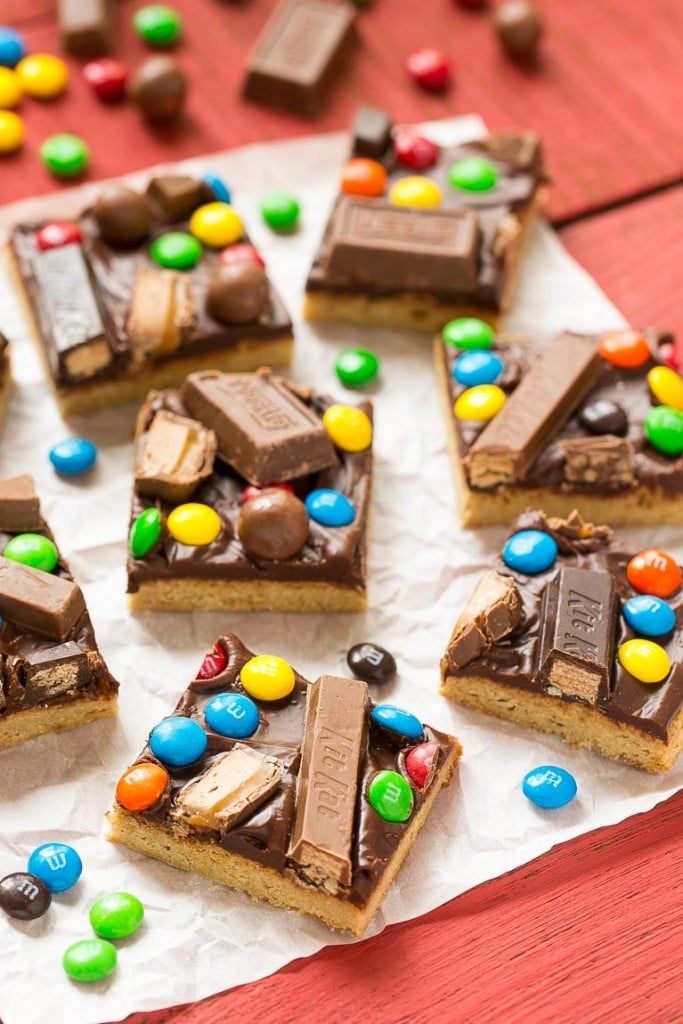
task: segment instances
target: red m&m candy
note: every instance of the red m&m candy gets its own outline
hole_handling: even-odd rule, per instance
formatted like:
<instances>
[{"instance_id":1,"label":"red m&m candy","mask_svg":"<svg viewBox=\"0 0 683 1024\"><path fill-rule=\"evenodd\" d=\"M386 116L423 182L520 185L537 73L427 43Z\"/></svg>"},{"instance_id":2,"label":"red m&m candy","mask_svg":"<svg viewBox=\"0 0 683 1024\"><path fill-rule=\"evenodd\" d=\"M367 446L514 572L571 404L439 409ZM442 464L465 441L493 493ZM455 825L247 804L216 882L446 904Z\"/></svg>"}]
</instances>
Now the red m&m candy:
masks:
<instances>
[{"instance_id":1,"label":"red m&m candy","mask_svg":"<svg viewBox=\"0 0 683 1024\"><path fill-rule=\"evenodd\" d=\"M342 168L340 184L341 191L347 194L374 197L383 196L386 187L387 175L383 166L375 160L360 157L348 160Z\"/></svg>"},{"instance_id":2,"label":"red m&m candy","mask_svg":"<svg viewBox=\"0 0 683 1024\"><path fill-rule=\"evenodd\" d=\"M438 754L439 747L437 743L432 742L422 744L412 749L406 756L406 770L409 777L418 789L423 789L429 777L436 758Z\"/></svg>"},{"instance_id":3,"label":"red m&m candy","mask_svg":"<svg viewBox=\"0 0 683 1024\"><path fill-rule=\"evenodd\" d=\"M416 170L424 170L430 168L436 163L439 153L439 147L432 141L415 133L404 131L397 134L394 140L394 148L396 156L400 163L409 168Z\"/></svg>"},{"instance_id":4,"label":"red m&m candy","mask_svg":"<svg viewBox=\"0 0 683 1024\"><path fill-rule=\"evenodd\" d=\"M251 262L265 269L265 262L260 254L253 246L247 243L236 243L223 249L220 254L220 262L224 264L231 264L243 262Z\"/></svg>"},{"instance_id":5,"label":"red m&m candy","mask_svg":"<svg viewBox=\"0 0 683 1024\"><path fill-rule=\"evenodd\" d=\"M105 102L118 102L124 98L128 76L128 68L119 61L108 58L103 58L87 63L83 69L83 74L86 81L91 87L99 98Z\"/></svg>"},{"instance_id":6,"label":"red m&m candy","mask_svg":"<svg viewBox=\"0 0 683 1024\"><path fill-rule=\"evenodd\" d=\"M130 811L143 811L153 806L161 798L169 781L168 773L159 765L152 762L142 762L128 768L119 780L116 789L116 798L119 804Z\"/></svg>"},{"instance_id":7,"label":"red m&m candy","mask_svg":"<svg viewBox=\"0 0 683 1024\"><path fill-rule=\"evenodd\" d=\"M36 233L35 239L37 247L41 250L46 250L72 244L80 244L82 240L82 233L80 228L76 223L65 221L54 221L44 224Z\"/></svg>"},{"instance_id":8,"label":"red m&m candy","mask_svg":"<svg viewBox=\"0 0 683 1024\"><path fill-rule=\"evenodd\" d=\"M623 329L603 334L598 343L598 350L601 356L608 362L621 369L635 369L645 364L651 357L650 347L645 337L634 329Z\"/></svg>"},{"instance_id":9,"label":"red m&m candy","mask_svg":"<svg viewBox=\"0 0 683 1024\"><path fill-rule=\"evenodd\" d=\"M244 489L242 497L243 502L246 502L257 496L263 490L267 488L276 488L284 490L294 495L294 489L289 483L283 482L272 482L267 484L263 487L259 487L254 485L249 485Z\"/></svg>"},{"instance_id":10,"label":"red m&m candy","mask_svg":"<svg viewBox=\"0 0 683 1024\"><path fill-rule=\"evenodd\" d=\"M633 557L627 565L627 578L631 585L641 593L649 594L662 598L666 598L676 591L681 585L681 571L675 560L667 553L658 549L645 549Z\"/></svg>"},{"instance_id":11,"label":"red m&m candy","mask_svg":"<svg viewBox=\"0 0 683 1024\"><path fill-rule=\"evenodd\" d=\"M213 678L218 675L225 669L227 662L226 656L219 646L215 644L212 651L207 653L197 674L196 678L200 680Z\"/></svg>"},{"instance_id":12,"label":"red m&m candy","mask_svg":"<svg viewBox=\"0 0 683 1024\"><path fill-rule=\"evenodd\" d=\"M447 58L443 52L435 48L428 47L415 52L407 58L406 65L408 72L415 81L423 87L430 90L437 91L444 89L449 85L451 78L450 66Z\"/></svg>"}]
</instances>

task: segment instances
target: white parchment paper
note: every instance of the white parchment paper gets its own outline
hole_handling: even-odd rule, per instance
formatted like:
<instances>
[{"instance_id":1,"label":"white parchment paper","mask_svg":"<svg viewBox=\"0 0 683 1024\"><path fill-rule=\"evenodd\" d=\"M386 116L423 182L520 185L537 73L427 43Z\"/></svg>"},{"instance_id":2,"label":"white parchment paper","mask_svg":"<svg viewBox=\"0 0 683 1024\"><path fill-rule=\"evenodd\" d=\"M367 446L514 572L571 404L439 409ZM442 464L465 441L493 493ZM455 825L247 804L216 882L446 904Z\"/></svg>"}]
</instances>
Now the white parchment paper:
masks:
<instances>
[{"instance_id":1,"label":"white parchment paper","mask_svg":"<svg viewBox=\"0 0 683 1024\"><path fill-rule=\"evenodd\" d=\"M232 185L235 202L298 324L294 379L345 396L332 370L336 353L352 344L373 348L382 360L381 379L371 393L376 405L376 465L370 551L370 609L366 614L313 616L146 613L133 618L126 609L124 564L131 480L134 408L106 412L66 425L60 420L4 268L0 270L0 328L11 337L16 384L0 450L0 475L31 471L37 479L45 513L84 590L103 652L121 687L119 718L0 752L0 875L22 869L33 847L54 838L75 845L84 860L84 874L72 892L56 896L48 915L34 923L15 922L0 914L0 1016L5 1024L37 1024L49 1020L80 1024L117 1020L130 1013L197 999L265 975L340 939L315 922L273 908L109 844L100 837L102 819L121 771L135 758L152 726L168 712L220 630L233 629L253 650L281 654L311 679L323 671L344 674L346 648L360 640L374 639L394 652L401 672L397 681L373 693L415 710L428 722L459 735L465 751L459 775L440 800L370 931L420 915L475 885L518 866L571 837L647 809L674 793L683 783L683 764L665 777L654 777L451 705L438 695L438 663L459 610L506 535L504 527L465 532L458 527L451 471L428 337L382 331L302 324L299 316L305 275L335 191L339 164L346 154L347 138L339 134L253 147L186 163L187 168L218 171ZM606 329L622 324L620 315L545 226L534 228L509 329L515 330ZM113 978L89 987L73 985L61 970L61 955L71 942L90 935L87 910L100 893L129 890L146 904L146 921L140 933L119 945L119 966ZM542 762L570 768L578 780L579 798L559 812L542 812L528 803L519 789L523 774ZM90 478L71 482L55 477L47 458L48 447L71 431L93 439L100 447L99 463ZM295 190L302 202L301 230L293 237L273 237L258 216L258 197L277 186ZM89 186L0 210L0 230L19 220L75 213L98 186ZM483 129L477 118L431 125L438 142L470 137ZM675 531L623 531L641 548L653 540L675 552Z\"/></svg>"}]
</instances>

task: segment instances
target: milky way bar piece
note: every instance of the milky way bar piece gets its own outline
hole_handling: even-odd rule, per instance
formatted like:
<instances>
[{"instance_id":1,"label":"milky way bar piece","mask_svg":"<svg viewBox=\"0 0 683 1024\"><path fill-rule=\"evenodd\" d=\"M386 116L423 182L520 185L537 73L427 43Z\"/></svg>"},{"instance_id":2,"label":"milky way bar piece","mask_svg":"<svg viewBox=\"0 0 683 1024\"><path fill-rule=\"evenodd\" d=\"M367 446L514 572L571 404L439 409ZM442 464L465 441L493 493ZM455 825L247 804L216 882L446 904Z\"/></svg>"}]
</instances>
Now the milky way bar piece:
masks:
<instances>
[{"instance_id":1,"label":"milky way bar piece","mask_svg":"<svg viewBox=\"0 0 683 1024\"><path fill-rule=\"evenodd\" d=\"M476 487L491 487L523 481L526 473L540 452L562 428L567 419L596 383L604 365L592 337L559 335L528 371L496 417L490 421L470 448L464 461L470 484Z\"/></svg>"},{"instance_id":2,"label":"milky way bar piece","mask_svg":"<svg viewBox=\"0 0 683 1024\"><path fill-rule=\"evenodd\" d=\"M27 704L34 704L59 697L75 691L86 685L91 679L92 675L87 654L74 642L70 641L53 648L40 648L25 654L18 665Z\"/></svg>"},{"instance_id":3,"label":"milky way bar piece","mask_svg":"<svg viewBox=\"0 0 683 1024\"><path fill-rule=\"evenodd\" d=\"M40 510L40 503L35 491L34 479L28 473L18 476L0 480L0 530L12 533L32 532L42 529L44 525Z\"/></svg>"},{"instance_id":4,"label":"milky way bar piece","mask_svg":"<svg viewBox=\"0 0 683 1024\"><path fill-rule=\"evenodd\" d=\"M326 0L285 0L276 9L248 58L246 78L243 91L246 98L263 104L285 108L300 114L315 115L321 108L327 91L337 76L355 37L354 27L355 13L351 5L333 3Z\"/></svg>"},{"instance_id":5,"label":"milky way bar piece","mask_svg":"<svg viewBox=\"0 0 683 1024\"><path fill-rule=\"evenodd\" d=\"M0 615L24 631L49 639L64 641L85 610L83 594L76 584L64 578L22 564L0 556Z\"/></svg>"},{"instance_id":6,"label":"milky way bar piece","mask_svg":"<svg viewBox=\"0 0 683 1024\"><path fill-rule=\"evenodd\" d=\"M191 332L196 322L196 316L192 296L191 283L188 275L172 270L141 266L136 272L130 309L126 326L128 336L133 347L146 356L160 356L174 351Z\"/></svg>"},{"instance_id":7,"label":"milky way bar piece","mask_svg":"<svg viewBox=\"0 0 683 1024\"><path fill-rule=\"evenodd\" d=\"M39 292L38 301L45 335L50 347L48 353L51 362L57 362L60 374L74 380L91 377L109 366L114 357L94 292L91 277L82 249L79 245L69 245L35 253L33 268Z\"/></svg>"},{"instance_id":8,"label":"milky way bar piece","mask_svg":"<svg viewBox=\"0 0 683 1024\"><path fill-rule=\"evenodd\" d=\"M83 57L93 57L102 55L111 49L113 32L112 17L112 0L58 0L58 17L62 45L69 53Z\"/></svg>"},{"instance_id":9,"label":"milky way bar piece","mask_svg":"<svg viewBox=\"0 0 683 1024\"><path fill-rule=\"evenodd\" d=\"M429 290L463 294L475 292L477 281L480 234L478 217L474 212L462 210L437 210L396 206L389 203L344 197L339 202L330 235L327 268L331 278L361 286L370 284L374 287L412 291Z\"/></svg>"},{"instance_id":10,"label":"milky way bar piece","mask_svg":"<svg viewBox=\"0 0 683 1024\"><path fill-rule=\"evenodd\" d=\"M453 665L463 667L481 655L489 646L498 642L512 633L523 619L523 608L517 585L511 577L504 576L490 569L479 582L466 606L456 622L448 647L448 657Z\"/></svg>"},{"instance_id":11,"label":"milky way bar piece","mask_svg":"<svg viewBox=\"0 0 683 1024\"><path fill-rule=\"evenodd\" d=\"M352 148L353 156L381 160L387 151L391 142L392 124L390 117L383 111L373 107L363 105L357 109L352 128L352 135L353 141Z\"/></svg>"},{"instance_id":12,"label":"milky way bar piece","mask_svg":"<svg viewBox=\"0 0 683 1024\"><path fill-rule=\"evenodd\" d=\"M259 807L279 785L283 772L283 766L274 756L266 755L244 744L236 743L232 749L216 758L206 771L194 782L190 783L179 795L173 815L181 823L197 829L228 830Z\"/></svg>"},{"instance_id":13,"label":"milky way bar piece","mask_svg":"<svg viewBox=\"0 0 683 1024\"><path fill-rule=\"evenodd\" d=\"M203 184L200 179L186 175L169 174L158 176L152 179L147 187L146 194L158 219L163 223L176 223L186 220L202 202L203 190Z\"/></svg>"},{"instance_id":14,"label":"milky way bar piece","mask_svg":"<svg viewBox=\"0 0 683 1024\"><path fill-rule=\"evenodd\" d=\"M336 891L339 885L348 886L352 880L352 850L356 801L361 759L365 752L368 697L367 685L359 680L323 675L308 690L301 765L296 794L296 809L288 856L298 864L305 877L315 884Z\"/></svg>"},{"instance_id":15,"label":"milky way bar piece","mask_svg":"<svg viewBox=\"0 0 683 1024\"><path fill-rule=\"evenodd\" d=\"M146 432L141 435L136 454L135 481L137 492L142 495L157 496L176 503L187 500L199 484L210 475L213 469L216 446L216 435L197 421L165 410L160 410L155 415Z\"/></svg>"},{"instance_id":16,"label":"milky way bar piece","mask_svg":"<svg viewBox=\"0 0 683 1024\"><path fill-rule=\"evenodd\" d=\"M189 375L182 389L182 400L193 416L216 433L219 454L242 476L251 483L261 487L271 481L284 481L307 475L337 464L337 458L329 437L320 419L280 381L267 373L223 374L216 371L201 371Z\"/></svg>"},{"instance_id":17,"label":"milky way bar piece","mask_svg":"<svg viewBox=\"0 0 683 1024\"><path fill-rule=\"evenodd\" d=\"M541 634L538 678L542 680L550 692L585 701L593 705L609 696L615 654L616 626L619 617L614 576L609 573L577 568L564 567L546 586L541 612Z\"/></svg>"}]
</instances>

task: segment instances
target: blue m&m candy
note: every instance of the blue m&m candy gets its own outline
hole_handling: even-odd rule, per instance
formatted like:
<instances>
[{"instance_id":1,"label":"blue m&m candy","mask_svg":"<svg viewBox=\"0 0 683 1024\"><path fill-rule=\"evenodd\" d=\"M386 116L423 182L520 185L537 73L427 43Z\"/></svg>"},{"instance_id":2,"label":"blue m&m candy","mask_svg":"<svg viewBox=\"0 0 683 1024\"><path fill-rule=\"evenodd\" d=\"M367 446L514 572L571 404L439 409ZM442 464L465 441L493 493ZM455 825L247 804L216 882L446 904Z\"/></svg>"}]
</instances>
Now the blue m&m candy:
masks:
<instances>
[{"instance_id":1,"label":"blue m&m candy","mask_svg":"<svg viewBox=\"0 0 683 1024\"><path fill-rule=\"evenodd\" d=\"M456 381L466 387L471 387L486 384L494 384L504 369L503 360L495 353L484 350L471 350L458 357L453 368L453 376Z\"/></svg>"},{"instance_id":2,"label":"blue m&m candy","mask_svg":"<svg viewBox=\"0 0 683 1024\"><path fill-rule=\"evenodd\" d=\"M416 716L401 707L391 704L381 704L374 708L371 715L373 722L382 727L410 740L419 739L423 733L423 725Z\"/></svg>"},{"instance_id":3,"label":"blue m&m candy","mask_svg":"<svg viewBox=\"0 0 683 1024\"><path fill-rule=\"evenodd\" d=\"M559 550L556 541L548 534L542 531L533 529L528 529L517 532L510 537L503 548L503 560L508 567L526 575L534 575L545 571L554 565Z\"/></svg>"},{"instance_id":4,"label":"blue m&m candy","mask_svg":"<svg viewBox=\"0 0 683 1024\"><path fill-rule=\"evenodd\" d=\"M92 468L97 458L97 447L87 439L72 437L57 443L50 449L49 456L50 461L57 472L67 476L83 474Z\"/></svg>"},{"instance_id":5,"label":"blue m&m candy","mask_svg":"<svg viewBox=\"0 0 683 1024\"><path fill-rule=\"evenodd\" d=\"M676 616L674 611L668 603L654 595L640 594L628 599L623 607L623 616L629 626L637 633L647 637L657 637L662 636L672 631L676 622Z\"/></svg>"},{"instance_id":6,"label":"blue m&m candy","mask_svg":"<svg viewBox=\"0 0 683 1024\"><path fill-rule=\"evenodd\" d=\"M531 802L540 807L548 809L554 809L562 807L569 803L577 794L577 784L571 773L560 767L548 765L542 765L532 770L525 775L522 785L523 793Z\"/></svg>"},{"instance_id":7,"label":"blue m&m candy","mask_svg":"<svg viewBox=\"0 0 683 1024\"><path fill-rule=\"evenodd\" d=\"M205 752L208 743L207 736L203 728L194 719L178 716L168 718L159 723L152 731L149 741L150 750L160 761L173 767L181 767L191 764L199 759Z\"/></svg>"},{"instance_id":8,"label":"blue m&m candy","mask_svg":"<svg viewBox=\"0 0 683 1024\"><path fill-rule=\"evenodd\" d=\"M205 708L205 719L208 726L215 732L230 738L239 739L251 737L256 731L259 725L259 714L257 706L247 695L227 692L219 694L211 699Z\"/></svg>"},{"instance_id":9,"label":"blue m&m candy","mask_svg":"<svg viewBox=\"0 0 683 1024\"><path fill-rule=\"evenodd\" d=\"M230 191L222 179L218 176L208 172L203 175L202 179L205 185L211 190L215 201L231 204L231 195Z\"/></svg>"},{"instance_id":10,"label":"blue m&m candy","mask_svg":"<svg viewBox=\"0 0 683 1024\"><path fill-rule=\"evenodd\" d=\"M0 26L0 65L9 67L13 67L26 55L26 46L23 38L18 32L7 26Z\"/></svg>"},{"instance_id":11,"label":"blue m&m candy","mask_svg":"<svg viewBox=\"0 0 683 1024\"><path fill-rule=\"evenodd\" d=\"M29 857L27 867L28 872L38 877L52 893L62 892L71 888L78 880L82 872L82 860L74 848L59 842L51 842L38 846Z\"/></svg>"},{"instance_id":12,"label":"blue m&m candy","mask_svg":"<svg viewBox=\"0 0 683 1024\"><path fill-rule=\"evenodd\" d=\"M321 525L333 527L345 526L354 521L355 511L353 505L345 495L333 489L321 488L310 492L305 499L305 506L310 518Z\"/></svg>"}]
</instances>

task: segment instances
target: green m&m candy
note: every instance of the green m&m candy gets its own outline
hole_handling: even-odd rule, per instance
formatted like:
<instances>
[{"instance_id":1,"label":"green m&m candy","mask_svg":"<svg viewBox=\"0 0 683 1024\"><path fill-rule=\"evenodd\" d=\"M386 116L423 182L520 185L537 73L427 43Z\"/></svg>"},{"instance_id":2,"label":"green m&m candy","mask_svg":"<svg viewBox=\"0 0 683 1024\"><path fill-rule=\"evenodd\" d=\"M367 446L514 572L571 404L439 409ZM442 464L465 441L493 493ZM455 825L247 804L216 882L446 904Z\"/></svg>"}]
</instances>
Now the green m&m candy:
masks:
<instances>
[{"instance_id":1,"label":"green m&m candy","mask_svg":"<svg viewBox=\"0 0 683 1024\"><path fill-rule=\"evenodd\" d=\"M357 348L344 350L336 359L334 368L340 380L346 387L353 388L361 387L370 383L377 377L379 370L379 360L375 354L367 350Z\"/></svg>"},{"instance_id":2,"label":"green m&m candy","mask_svg":"<svg viewBox=\"0 0 683 1024\"><path fill-rule=\"evenodd\" d=\"M469 317L462 317L449 321L442 330L443 341L459 349L467 350L478 349L489 349L493 346L495 335L490 325L480 319Z\"/></svg>"},{"instance_id":3,"label":"green m&m candy","mask_svg":"<svg viewBox=\"0 0 683 1024\"><path fill-rule=\"evenodd\" d=\"M140 900L131 894L124 892L103 894L91 907L89 916L91 925L97 935L105 939L121 939L126 938L136 932L142 923L144 915L144 908Z\"/></svg>"},{"instance_id":4,"label":"green m&m candy","mask_svg":"<svg viewBox=\"0 0 683 1024\"><path fill-rule=\"evenodd\" d=\"M472 192L482 192L492 189L497 184L498 172L495 166L484 157L472 156L456 162L449 168L448 179L451 185L456 188Z\"/></svg>"},{"instance_id":5,"label":"green m&m candy","mask_svg":"<svg viewBox=\"0 0 683 1024\"><path fill-rule=\"evenodd\" d=\"M140 38L150 46L156 48L163 48L171 46L178 42L182 31L182 22L178 13L173 9L165 5L157 4L150 4L137 11L133 19L133 27Z\"/></svg>"},{"instance_id":6,"label":"green m&m candy","mask_svg":"<svg viewBox=\"0 0 683 1024\"><path fill-rule=\"evenodd\" d=\"M71 945L63 955L62 963L65 971L74 981L88 983L102 980L110 976L116 968L117 958L117 950L110 942L98 938L81 940Z\"/></svg>"},{"instance_id":7,"label":"green m&m candy","mask_svg":"<svg viewBox=\"0 0 683 1024\"><path fill-rule=\"evenodd\" d=\"M411 816L414 802L413 792L409 784L402 775L394 771L384 770L375 775L368 788L368 799L373 809L382 819L392 822L404 822Z\"/></svg>"},{"instance_id":8,"label":"green m&m candy","mask_svg":"<svg viewBox=\"0 0 683 1024\"><path fill-rule=\"evenodd\" d=\"M260 208L263 219L272 230L279 232L287 232L293 230L297 224L300 212L300 205L296 198L286 191L274 191L265 196L261 201Z\"/></svg>"},{"instance_id":9,"label":"green m&m candy","mask_svg":"<svg viewBox=\"0 0 683 1024\"><path fill-rule=\"evenodd\" d=\"M155 239L150 248L150 256L156 263L165 268L184 270L194 267L201 257L203 251L201 243L193 236L185 232L169 232Z\"/></svg>"},{"instance_id":10,"label":"green m&m candy","mask_svg":"<svg viewBox=\"0 0 683 1024\"><path fill-rule=\"evenodd\" d=\"M652 408L647 414L644 421L644 432L649 443L660 452L670 456L677 457L683 454L683 413L669 406L660 405Z\"/></svg>"},{"instance_id":11,"label":"green m&m candy","mask_svg":"<svg viewBox=\"0 0 683 1024\"><path fill-rule=\"evenodd\" d=\"M129 537L129 547L133 558L143 558L160 539L162 529L161 514L157 508L149 508L139 515L132 524Z\"/></svg>"},{"instance_id":12,"label":"green m&m candy","mask_svg":"<svg viewBox=\"0 0 683 1024\"><path fill-rule=\"evenodd\" d=\"M49 539L39 534L29 533L15 535L7 544L3 552L3 556L14 561L49 573L54 570L58 562L58 553L55 544Z\"/></svg>"},{"instance_id":13,"label":"green m&m candy","mask_svg":"<svg viewBox=\"0 0 683 1024\"><path fill-rule=\"evenodd\" d=\"M89 164L90 152L85 142L76 135L65 133L60 133L48 137L40 147L40 158L45 167L56 177L62 179L74 178L83 173Z\"/></svg>"}]
</instances>

